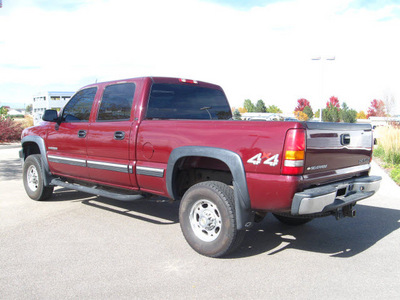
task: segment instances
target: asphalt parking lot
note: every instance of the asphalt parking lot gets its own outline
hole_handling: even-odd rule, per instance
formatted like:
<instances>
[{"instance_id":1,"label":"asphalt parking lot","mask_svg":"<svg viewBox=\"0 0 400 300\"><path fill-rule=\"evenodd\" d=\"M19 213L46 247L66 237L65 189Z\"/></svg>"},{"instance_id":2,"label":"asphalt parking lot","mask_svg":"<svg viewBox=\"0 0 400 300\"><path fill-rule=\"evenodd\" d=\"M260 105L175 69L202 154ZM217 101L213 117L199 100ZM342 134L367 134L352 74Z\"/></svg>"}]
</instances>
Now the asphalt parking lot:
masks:
<instances>
[{"instance_id":1,"label":"asphalt parking lot","mask_svg":"<svg viewBox=\"0 0 400 300\"><path fill-rule=\"evenodd\" d=\"M400 292L400 188L374 163L372 174L384 176L380 191L373 197L365 200L356 206L357 216L337 221L332 217L317 219L303 226L292 227L279 223L272 215L268 215L263 222L249 230L240 249L228 258L214 259L201 256L192 250L183 238L178 221L178 203L171 203L162 199L144 200L137 202L124 203L57 187L52 201L38 202L29 199L24 190L21 177L21 168L18 156L18 146L0 146L0 299L203 299L207 298L226 299L398 299Z\"/></svg>"}]
</instances>

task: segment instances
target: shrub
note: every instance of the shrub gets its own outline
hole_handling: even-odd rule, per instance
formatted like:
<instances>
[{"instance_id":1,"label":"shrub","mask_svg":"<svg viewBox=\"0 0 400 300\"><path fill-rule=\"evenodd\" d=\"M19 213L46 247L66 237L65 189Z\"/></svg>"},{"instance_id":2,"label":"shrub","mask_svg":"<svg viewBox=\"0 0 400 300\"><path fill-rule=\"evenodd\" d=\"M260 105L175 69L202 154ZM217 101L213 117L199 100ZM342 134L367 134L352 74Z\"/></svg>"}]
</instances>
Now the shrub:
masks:
<instances>
[{"instance_id":1,"label":"shrub","mask_svg":"<svg viewBox=\"0 0 400 300\"><path fill-rule=\"evenodd\" d=\"M30 127L34 125L33 117L30 115L25 115L24 119L21 121L21 125L23 129Z\"/></svg>"},{"instance_id":2,"label":"shrub","mask_svg":"<svg viewBox=\"0 0 400 300\"><path fill-rule=\"evenodd\" d=\"M300 121L307 121L308 119L308 115L305 113L301 111L296 111L295 110L294 115L296 118L297 119Z\"/></svg>"},{"instance_id":3,"label":"shrub","mask_svg":"<svg viewBox=\"0 0 400 300\"><path fill-rule=\"evenodd\" d=\"M0 143L16 141L20 141L21 135L23 129L21 125L10 118L8 118L0 117Z\"/></svg>"}]
</instances>

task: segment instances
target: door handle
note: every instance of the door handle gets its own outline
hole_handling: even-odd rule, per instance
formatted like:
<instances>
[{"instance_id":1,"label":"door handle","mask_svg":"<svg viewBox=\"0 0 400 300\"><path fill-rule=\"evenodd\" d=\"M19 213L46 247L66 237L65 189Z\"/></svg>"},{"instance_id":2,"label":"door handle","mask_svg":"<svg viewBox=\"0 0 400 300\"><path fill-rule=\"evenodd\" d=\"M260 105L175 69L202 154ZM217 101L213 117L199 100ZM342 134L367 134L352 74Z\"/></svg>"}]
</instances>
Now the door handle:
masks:
<instances>
[{"instance_id":1,"label":"door handle","mask_svg":"<svg viewBox=\"0 0 400 300\"><path fill-rule=\"evenodd\" d=\"M85 138L87 134L87 131L85 130L79 130L78 133L78 137L81 138Z\"/></svg>"},{"instance_id":2,"label":"door handle","mask_svg":"<svg viewBox=\"0 0 400 300\"><path fill-rule=\"evenodd\" d=\"M125 132L121 131L116 131L114 134L114 139L117 140L123 140L125 137Z\"/></svg>"}]
</instances>

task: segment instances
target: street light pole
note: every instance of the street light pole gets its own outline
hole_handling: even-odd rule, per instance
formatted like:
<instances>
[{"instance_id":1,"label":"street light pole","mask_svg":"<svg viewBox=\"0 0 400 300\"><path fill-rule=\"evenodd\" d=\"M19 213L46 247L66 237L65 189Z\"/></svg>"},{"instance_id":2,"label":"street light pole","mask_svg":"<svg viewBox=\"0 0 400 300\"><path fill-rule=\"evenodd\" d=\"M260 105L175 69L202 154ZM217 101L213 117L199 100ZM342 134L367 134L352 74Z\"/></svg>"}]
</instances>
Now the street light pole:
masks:
<instances>
[{"instance_id":1,"label":"street light pole","mask_svg":"<svg viewBox=\"0 0 400 300\"><path fill-rule=\"evenodd\" d=\"M320 113L319 117L319 121L322 122L322 113L324 101L323 99L324 95L323 96L324 84L324 61L332 61L336 60L335 56L329 57L325 57L317 56L319 57L315 57L311 58L311 60L316 61L321 61L321 89L320 93L321 93L320 97L321 97L322 104L319 109Z\"/></svg>"}]
</instances>

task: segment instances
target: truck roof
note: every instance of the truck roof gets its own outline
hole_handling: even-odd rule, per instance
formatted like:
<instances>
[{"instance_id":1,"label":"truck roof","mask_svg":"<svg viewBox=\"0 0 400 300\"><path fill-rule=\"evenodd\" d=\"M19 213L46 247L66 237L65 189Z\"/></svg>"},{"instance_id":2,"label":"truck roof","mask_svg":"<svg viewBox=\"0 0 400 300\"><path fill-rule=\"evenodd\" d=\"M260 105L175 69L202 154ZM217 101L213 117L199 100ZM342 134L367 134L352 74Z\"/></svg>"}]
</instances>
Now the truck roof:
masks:
<instances>
[{"instance_id":1,"label":"truck roof","mask_svg":"<svg viewBox=\"0 0 400 300\"><path fill-rule=\"evenodd\" d=\"M168 77L148 76L144 76L146 77L139 77L124 79L108 81L103 82L99 82L87 85L81 88L82 89L86 88L106 84L104 85L116 84L120 83L136 81L141 80L145 81L148 80L154 83L180 84L186 84L199 86L209 88L221 90L223 89L218 85L206 82L195 80L182 78Z\"/></svg>"}]
</instances>

